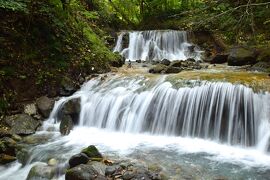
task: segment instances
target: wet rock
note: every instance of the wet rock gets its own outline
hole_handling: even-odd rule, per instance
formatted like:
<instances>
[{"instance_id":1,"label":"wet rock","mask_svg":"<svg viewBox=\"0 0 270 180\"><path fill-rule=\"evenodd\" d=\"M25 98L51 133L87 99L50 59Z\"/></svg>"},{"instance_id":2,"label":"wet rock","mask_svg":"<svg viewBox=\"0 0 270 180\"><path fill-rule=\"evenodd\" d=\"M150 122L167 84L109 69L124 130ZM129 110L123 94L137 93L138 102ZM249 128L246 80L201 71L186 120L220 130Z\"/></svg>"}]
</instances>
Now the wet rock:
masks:
<instances>
[{"instance_id":1,"label":"wet rock","mask_svg":"<svg viewBox=\"0 0 270 180\"><path fill-rule=\"evenodd\" d=\"M53 108L54 102L53 100L45 96L41 96L43 97L38 98L36 102L38 111L44 118L48 118Z\"/></svg>"},{"instance_id":2,"label":"wet rock","mask_svg":"<svg viewBox=\"0 0 270 180\"><path fill-rule=\"evenodd\" d=\"M30 153L27 149L23 148L18 151L17 152L17 156L16 156L18 160L22 165L26 165L28 162L30 155Z\"/></svg>"},{"instance_id":3,"label":"wet rock","mask_svg":"<svg viewBox=\"0 0 270 180\"><path fill-rule=\"evenodd\" d=\"M29 115L32 116L37 114L37 109L35 104L33 102L32 104L28 104L24 106L24 113Z\"/></svg>"},{"instance_id":4,"label":"wet rock","mask_svg":"<svg viewBox=\"0 0 270 180\"><path fill-rule=\"evenodd\" d=\"M76 91L77 87L76 89L76 84L69 78L68 77L64 77L61 82L60 93L58 93L62 96L69 96L73 94Z\"/></svg>"},{"instance_id":5,"label":"wet rock","mask_svg":"<svg viewBox=\"0 0 270 180\"><path fill-rule=\"evenodd\" d=\"M65 175L65 179L68 180L89 180L94 179L105 180L106 178L98 173L91 165L87 164L81 164L68 170Z\"/></svg>"},{"instance_id":6,"label":"wet rock","mask_svg":"<svg viewBox=\"0 0 270 180\"><path fill-rule=\"evenodd\" d=\"M114 67L120 67L124 64L125 60L126 59L123 59L119 54L115 59L110 61L110 65Z\"/></svg>"},{"instance_id":7,"label":"wet rock","mask_svg":"<svg viewBox=\"0 0 270 180\"><path fill-rule=\"evenodd\" d=\"M15 115L6 117L5 122L10 128L10 132L13 134L22 135L29 135L35 133L35 132L40 125L41 125L40 122L34 119L30 116L26 114L19 114Z\"/></svg>"},{"instance_id":8,"label":"wet rock","mask_svg":"<svg viewBox=\"0 0 270 180\"><path fill-rule=\"evenodd\" d=\"M87 163L92 166L100 175L105 176L106 167L108 167L106 165L100 162L95 161L91 161Z\"/></svg>"},{"instance_id":9,"label":"wet rock","mask_svg":"<svg viewBox=\"0 0 270 180\"><path fill-rule=\"evenodd\" d=\"M196 60L192 58L189 58L185 61L188 62L196 62Z\"/></svg>"},{"instance_id":10,"label":"wet rock","mask_svg":"<svg viewBox=\"0 0 270 180\"><path fill-rule=\"evenodd\" d=\"M160 63L164 65L169 66L171 62L171 61L167 59L163 59Z\"/></svg>"},{"instance_id":11,"label":"wet rock","mask_svg":"<svg viewBox=\"0 0 270 180\"><path fill-rule=\"evenodd\" d=\"M142 60L136 60L137 63L142 63Z\"/></svg>"},{"instance_id":12,"label":"wet rock","mask_svg":"<svg viewBox=\"0 0 270 180\"><path fill-rule=\"evenodd\" d=\"M211 64L222 64L227 62L228 60L228 54L219 54L215 55L211 61Z\"/></svg>"},{"instance_id":13,"label":"wet rock","mask_svg":"<svg viewBox=\"0 0 270 180\"><path fill-rule=\"evenodd\" d=\"M254 65L249 69L253 71L258 71L270 73L270 62L260 61Z\"/></svg>"},{"instance_id":14,"label":"wet rock","mask_svg":"<svg viewBox=\"0 0 270 180\"><path fill-rule=\"evenodd\" d=\"M172 67L181 67L182 61L176 60L178 61L174 61L169 65Z\"/></svg>"},{"instance_id":15,"label":"wet rock","mask_svg":"<svg viewBox=\"0 0 270 180\"><path fill-rule=\"evenodd\" d=\"M114 165L112 166L107 166L105 170L105 175L107 176L111 176L116 172L118 172L116 171L123 169L118 165Z\"/></svg>"},{"instance_id":16,"label":"wet rock","mask_svg":"<svg viewBox=\"0 0 270 180\"><path fill-rule=\"evenodd\" d=\"M261 62L266 62L270 63L270 52L269 48L268 48L261 50L261 51L258 56L257 60Z\"/></svg>"},{"instance_id":17,"label":"wet rock","mask_svg":"<svg viewBox=\"0 0 270 180\"><path fill-rule=\"evenodd\" d=\"M166 68L164 72L168 74L171 73L178 73L182 71L182 68L170 66Z\"/></svg>"},{"instance_id":18,"label":"wet rock","mask_svg":"<svg viewBox=\"0 0 270 180\"><path fill-rule=\"evenodd\" d=\"M53 158L49 160L47 164L50 166L56 166L58 163L59 162L55 159Z\"/></svg>"},{"instance_id":19,"label":"wet rock","mask_svg":"<svg viewBox=\"0 0 270 180\"><path fill-rule=\"evenodd\" d=\"M60 133L63 135L68 135L73 128L73 121L70 115L63 115L60 125Z\"/></svg>"},{"instance_id":20,"label":"wet rock","mask_svg":"<svg viewBox=\"0 0 270 180\"><path fill-rule=\"evenodd\" d=\"M14 156L9 155L5 154L0 154L0 164L2 164L3 165L14 161L18 159Z\"/></svg>"},{"instance_id":21,"label":"wet rock","mask_svg":"<svg viewBox=\"0 0 270 180\"><path fill-rule=\"evenodd\" d=\"M91 160L101 161L103 157L102 156L102 155L94 145L91 145L86 148L82 150L82 153L86 154Z\"/></svg>"},{"instance_id":22,"label":"wet rock","mask_svg":"<svg viewBox=\"0 0 270 180\"><path fill-rule=\"evenodd\" d=\"M81 164L85 164L89 161L89 157L85 154L84 153L81 153L74 155L70 158L69 162L70 168L72 168Z\"/></svg>"},{"instance_id":23,"label":"wet rock","mask_svg":"<svg viewBox=\"0 0 270 180\"><path fill-rule=\"evenodd\" d=\"M18 135L14 134L10 137L14 140L18 142L21 141L22 141L22 137Z\"/></svg>"},{"instance_id":24,"label":"wet rock","mask_svg":"<svg viewBox=\"0 0 270 180\"><path fill-rule=\"evenodd\" d=\"M55 175L57 171L56 167L52 166L49 166L45 163L39 163L32 167L27 177L27 180L35 180L39 179L46 180L52 179Z\"/></svg>"},{"instance_id":25,"label":"wet rock","mask_svg":"<svg viewBox=\"0 0 270 180\"><path fill-rule=\"evenodd\" d=\"M166 70L167 66L162 64L158 64L154 66L149 69L149 73L162 73Z\"/></svg>"},{"instance_id":26,"label":"wet rock","mask_svg":"<svg viewBox=\"0 0 270 180\"><path fill-rule=\"evenodd\" d=\"M231 49L228 58L228 65L231 66L240 66L252 64L255 64L256 62L257 55L255 51L247 48L241 47L235 47Z\"/></svg>"},{"instance_id":27,"label":"wet rock","mask_svg":"<svg viewBox=\"0 0 270 180\"><path fill-rule=\"evenodd\" d=\"M16 150L17 142L13 140L14 139L7 137L3 137L5 138L0 139L0 153L1 153L12 156L16 156Z\"/></svg>"},{"instance_id":28,"label":"wet rock","mask_svg":"<svg viewBox=\"0 0 270 180\"><path fill-rule=\"evenodd\" d=\"M79 116L81 108L80 103L80 99L78 98L70 100L64 104L61 111L60 112L58 116L59 116L58 119L63 120L64 117L65 119L65 116L70 116L72 118L73 124L77 124L79 119Z\"/></svg>"}]
</instances>

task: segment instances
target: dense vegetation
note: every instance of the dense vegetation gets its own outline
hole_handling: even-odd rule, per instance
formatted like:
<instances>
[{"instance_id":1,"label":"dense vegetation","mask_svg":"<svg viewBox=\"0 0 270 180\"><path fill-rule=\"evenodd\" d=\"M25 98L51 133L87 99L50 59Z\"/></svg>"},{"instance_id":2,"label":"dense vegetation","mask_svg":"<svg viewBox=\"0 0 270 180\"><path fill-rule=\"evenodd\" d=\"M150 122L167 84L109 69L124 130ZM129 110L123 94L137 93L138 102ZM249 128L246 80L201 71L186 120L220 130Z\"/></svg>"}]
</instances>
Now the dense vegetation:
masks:
<instances>
[{"instance_id":1,"label":"dense vegetation","mask_svg":"<svg viewBox=\"0 0 270 180\"><path fill-rule=\"evenodd\" d=\"M254 46L267 46L270 41L270 2L266 0L153 0L44 0L37 1L32 0L0 0L0 12L1 18L0 27L0 112L15 105L15 101L26 101L43 94L50 94L54 95L57 88L61 83L63 77L68 76L75 80L87 74L109 71L109 64L119 65L120 57L110 51L114 43L115 32L124 29L173 29L190 30L202 32L210 32L218 35L229 44L244 44Z\"/></svg>"}]
</instances>

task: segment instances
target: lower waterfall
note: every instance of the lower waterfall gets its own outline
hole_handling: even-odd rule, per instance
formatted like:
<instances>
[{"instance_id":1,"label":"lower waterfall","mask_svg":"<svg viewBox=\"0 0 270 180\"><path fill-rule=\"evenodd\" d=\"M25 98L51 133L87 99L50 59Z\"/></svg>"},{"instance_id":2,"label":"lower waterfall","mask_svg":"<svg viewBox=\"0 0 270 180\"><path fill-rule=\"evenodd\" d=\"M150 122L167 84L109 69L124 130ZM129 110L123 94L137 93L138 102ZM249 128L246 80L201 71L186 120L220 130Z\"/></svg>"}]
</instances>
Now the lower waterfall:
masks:
<instances>
[{"instance_id":1,"label":"lower waterfall","mask_svg":"<svg viewBox=\"0 0 270 180\"><path fill-rule=\"evenodd\" d=\"M79 124L81 126L101 128L130 133L148 133L156 135L163 135L189 137L195 137L212 140L230 145L253 146L259 146L263 150L267 150L268 146L269 132L269 120L270 95L267 93L254 93L251 88L246 87L242 85L234 85L230 83L216 82L203 82L197 84L175 88L171 83L161 79L156 84L146 88L148 82L143 79L137 78L121 78L103 82L98 80L92 80L87 83L76 93L70 97L62 99L57 103L51 115L51 121L57 121L57 116L63 105L69 100L80 98L81 109L80 113Z\"/></svg>"}]
</instances>

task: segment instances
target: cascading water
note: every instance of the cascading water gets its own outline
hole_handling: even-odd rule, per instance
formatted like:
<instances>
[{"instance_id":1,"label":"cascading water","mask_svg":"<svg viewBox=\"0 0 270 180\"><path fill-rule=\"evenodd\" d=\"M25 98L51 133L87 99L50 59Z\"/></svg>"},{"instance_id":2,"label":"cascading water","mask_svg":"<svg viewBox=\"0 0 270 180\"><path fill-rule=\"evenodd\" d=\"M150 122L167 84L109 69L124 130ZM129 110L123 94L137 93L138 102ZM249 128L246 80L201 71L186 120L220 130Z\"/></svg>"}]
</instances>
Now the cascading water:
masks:
<instances>
[{"instance_id":1,"label":"cascading water","mask_svg":"<svg viewBox=\"0 0 270 180\"><path fill-rule=\"evenodd\" d=\"M223 175L229 179L268 179L270 171L270 157L267 153L270 131L269 115L270 105L270 93L254 93L249 87L221 82L183 81L179 82L167 81L171 78L164 76L158 79L141 76L130 76L125 77L117 76L110 76L106 80L97 78L85 83L80 90L70 97L64 97L57 101L48 121L44 123L43 130L29 138L38 139L37 145L27 145L20 155L19 160L6 166L0 166L0 179L8 179L12 180L25 179L33 166L41 162L45 163L53 157L59 161L57 168L59 172L54 178L63 180L66 164L71 156L81 151L81 149L91 144L97 145L103 154L124 158L152 163L159 164L172 179L185 179L185 165L195 179L214 179ZM78 123L68 136L60 136L59 129L58 117L67 101L80 99L81 109ZM181 172L179 176L175 169L179 164Z\"/></svg>"},{"instance_id":2,"label":"cascading water","mask_svg":"<svg viewBox=\"0 0 270 180\"><path fill-rule=\"evenodd\" d=\"M64 103L74 98L81 98L81 109L79 125L83 126L109 129L114 131L118 131L132 133L148 133L162 135L193 137L199 137L205 139L209 139L233 145L253 146L260 145L261 149L267 149L269 136L268 130L261 127L269 123L270 94L256 94L251 89L244 86L218 82L216 83L202 83L201 85L192 87L182 87L178 89L173 88L171 83L162 81L147 90L143 90L141 85L146 83L142 80L130 80L124 79L113 80L102 83L96 80L90 81L78 92L75 95L63 100L56 106L51 115L51 119L57 119L57 115ZM263 138L264 143L260 142Z\"/></svg>"},{"instance_id":3,"label":"cascading water","mask_svg":"<svg viewBox=\"0 0 270 180\"><path fill-rule=\"evenodd\" d=\"M189 58L192 58L199 61L201 52L198 47L189 42L188 41L188 33L184 31L176 31L170 30L164 31L160 31L154 30L156 31L139 31L125 32L121 32L119 36L115 47L113 52L118 52L127 60L133 60L131 61L139 60L152 61L165 59L172 60L185 60ZM129 35L129 42L127 47L125 47L125 43L124 36Z\"/></svg>"}]
</instances>

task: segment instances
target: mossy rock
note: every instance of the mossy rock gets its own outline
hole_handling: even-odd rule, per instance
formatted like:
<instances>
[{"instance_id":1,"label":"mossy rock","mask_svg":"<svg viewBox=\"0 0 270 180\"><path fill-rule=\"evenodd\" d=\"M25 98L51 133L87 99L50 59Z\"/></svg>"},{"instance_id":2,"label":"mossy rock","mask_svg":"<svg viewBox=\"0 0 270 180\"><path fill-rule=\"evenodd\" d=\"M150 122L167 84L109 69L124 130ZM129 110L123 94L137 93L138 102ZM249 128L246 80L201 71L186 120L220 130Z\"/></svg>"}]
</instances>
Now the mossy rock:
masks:
<instances>
[{"instance_id":1,"label":"mossy rock","mask_svg":"<svg viewBox=\"0 0 270 180\"><path fill-rule=\"evenodd\" d=\"M247 48L241 47L235 47L233 48L232 48L228 57L228 65L233 66L241 66L246 65L255 64L256 62L257 55L255 51Z\"/></svg>"},{"instance_id":2,"label":"mossy rock","mask_svg":"<svg viewBox=\"0 0 270 180\"><path fill-rule=\"evenodd\" d=\"M158 64L154 66L149 69L149 73L162 73L166 70L167 66L162 64Z\"/></svg>"},{"instance_id":3,"label":"mossy rock","mask_svg":"<svg viewBox=\"0 0 270 180\"><path fill-rule=\"evenodd\" d=\"M262 50L258 56L257 60L261 62L261 61L265 62L269 62L270 64L270 48Z\"/></svg>"},{"instance_id":4,"label":"mossy rock","mask_svg":"<svg viewBox=\"0 0 270 180\"><path fill-rule=\"evenodd\" d=\"M0 154L0 164L6 164L14 161L18 159L14 156L9 155L5 154Z\"/></svg>"},{"instance_id":5,"label":"mossy rock","mask_svg":"<svg viewBox=\"0 0 270 180\"><path fill-rule=\"evenodd\" d=\"M91 145L81 151L83 153L87 155L91 160L100 161L101 161L103 157L102 156L102 155L94 145Z\"/></svg>"}]
</instances>

